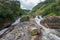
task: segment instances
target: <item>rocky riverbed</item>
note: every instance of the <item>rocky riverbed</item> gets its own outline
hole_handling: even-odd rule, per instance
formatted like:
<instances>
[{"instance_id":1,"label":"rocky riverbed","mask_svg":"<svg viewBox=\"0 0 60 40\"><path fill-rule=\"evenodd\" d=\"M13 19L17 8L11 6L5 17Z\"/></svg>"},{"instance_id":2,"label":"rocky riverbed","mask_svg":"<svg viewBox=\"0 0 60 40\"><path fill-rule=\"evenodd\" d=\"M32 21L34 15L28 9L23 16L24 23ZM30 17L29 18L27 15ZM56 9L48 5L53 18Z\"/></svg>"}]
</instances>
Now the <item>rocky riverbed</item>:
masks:
<instances>
[{"instance_id":1,"label":"rocky riverbed","mask_svg":"<svg viewBox=\"0 0 60 40\"><path fill-rule=\"evenodd\" d=\"M40 24L40 21L39 21L40 19L39 18L36 18L36 20L35 19L31 19L29 21L22 22L8 28L8 30L4 32L4 34L0 36L0 40L31 40L31 38L32 36L29 34L29 30L32 30L32 29L36 28L41 31L42 34L40 36L41 39L40 40L60 40L60 29L50 29L50 28L47 28L46 27ZM42 29L40 29L42 27ZM38 22L37 21L38 21ZM37 22L37 23L36 22Z\"/></svg>"},{"instance_id":2,"label":"rocky riverbed","mask_svg":"<svg viewBox=\"0 0 60 40\"><path fill-rule=\"evenodd\" d=\"M29 22L25 21L27 22L23 22L16 25L12 31L5 35L1 38L0 39L1 40L31 40L31 36L28 32L28 30L32 27L37 27L37 24L35 23L32 22L34 21L27 21Z\"/></svg>"}]
</instances>

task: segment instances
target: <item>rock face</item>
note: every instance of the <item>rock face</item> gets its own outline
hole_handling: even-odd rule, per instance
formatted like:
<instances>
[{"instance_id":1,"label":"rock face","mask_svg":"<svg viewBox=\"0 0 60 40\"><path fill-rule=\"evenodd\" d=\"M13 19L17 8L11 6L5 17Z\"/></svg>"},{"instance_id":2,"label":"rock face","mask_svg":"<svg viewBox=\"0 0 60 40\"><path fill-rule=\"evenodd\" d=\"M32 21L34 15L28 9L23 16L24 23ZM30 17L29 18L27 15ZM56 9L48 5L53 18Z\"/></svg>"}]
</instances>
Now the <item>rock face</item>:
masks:
<instances>
[{"instance_id":1,"label":"rock face","mask_svg":"<svg viewBox=\"0 0 60 40\"><path fill-rule=\"evenodd\" d=\"M49 29L49 31L47 27L47 30L42 29L41 26L37 25L33 19L29 20L31 21L27 21L19 23L15 26L12 26L10 29L10 31L7 31L7 34L4 34L2 38L0 38L0 40L31 40L38 37L40 37L40 40L55 40L59 39L60 40L60 29ZM42 34L38 36L34 36L34 37L29 34L29 30L32 28L33 29L38 28L41 33ZM41 29L40 30L40 28L41 28ZM55 38L55 36L56 36L56 37ZM31 38L32 36L32 39ZM38 40L38 39L37 38L37 40Z\"/></svg>"},{"instance_id":2,"label":"rock face","mask_svg":"<svg viewBox=\"0 0 60 40\"><path fill-rule=\"evenodd\" d=\"M11 22L7 23L0 23L0 30L1 30L10 26L11 26Z\"/></svg>"},{"instance_id":3,"label":"rock face","mask_svg":"<svg viewBox=\"0 0 60 40\"><path fill-rule=\"evenodd\" d=\"M0 23L0 30L2 30L2 29L10 27L13 22L15 22L15 20L10 20L12 21L8 21L6 22ZM16 17L16 19L17 19L17 18Z\"/></svg>"},{"instance_id":4,"label":"rock face","mask_svg":"<svg viewBox=\"0 0 60 40\"><path fill-rule=\"evenodd\" d=\"M48 28L59 29L60 27L60 16L51 16L49 17L45 17L44 20L41 21L41 24Z\"/></svg>"},{"instance_id":5,"label":"rock face","mask_svg":"<svg viewBox=\"0 0 60 40\"><path fill-rule=\"evenodd\" d=\"M36 27L38 26L33 23L29 22L23 22L21 23L20 23L14 27L14 29L12 31L5 35L1 38L0 39L1 40L31 40L31 36L28 32L29 28L32 27Z\"/></svg>"}]
</instances>

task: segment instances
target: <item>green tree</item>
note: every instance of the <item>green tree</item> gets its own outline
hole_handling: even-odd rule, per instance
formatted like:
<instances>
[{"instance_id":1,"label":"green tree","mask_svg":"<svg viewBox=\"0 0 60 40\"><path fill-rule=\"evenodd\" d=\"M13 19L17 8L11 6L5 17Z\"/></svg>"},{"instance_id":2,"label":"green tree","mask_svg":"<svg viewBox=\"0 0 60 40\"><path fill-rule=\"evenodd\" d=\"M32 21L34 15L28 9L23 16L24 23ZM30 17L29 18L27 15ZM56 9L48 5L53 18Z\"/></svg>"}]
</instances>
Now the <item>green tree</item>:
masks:
<instances>
[{"instance_id":1,"label":"green tree","mask_svg":"<svg viewBox=\"0 0 60 40\"><path fill-rule=\"evenodd\" d=\"M40 15L45 16L49 15L50 16L51 15L52 17L54 13L55 16L60 16L60 0L45 0L45 1L40 3L33 8L32 11L29 12L29 14L34 15Z\"/></svg>"},{"instance_id":2,"label":"green tree","mask_svg":"<svg viewBox=\"0 0 60 40\"><path fill-rule=\"evenodd\" d=\"M19 1L0 1L0 23L3 22L8 22L14 20L19 16L21 15L19 15L20 13L20 5Z\"/></svg>"}]
</instances>

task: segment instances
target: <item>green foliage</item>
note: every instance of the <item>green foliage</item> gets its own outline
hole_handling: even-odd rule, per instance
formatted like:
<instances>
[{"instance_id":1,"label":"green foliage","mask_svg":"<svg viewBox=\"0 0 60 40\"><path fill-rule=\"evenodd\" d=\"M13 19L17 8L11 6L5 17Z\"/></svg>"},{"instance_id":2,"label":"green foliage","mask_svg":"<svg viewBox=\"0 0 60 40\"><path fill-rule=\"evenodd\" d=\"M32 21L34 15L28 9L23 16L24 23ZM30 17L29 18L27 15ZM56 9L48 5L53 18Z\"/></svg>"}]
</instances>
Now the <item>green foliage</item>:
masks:
<instances>
[{"instance_id":1,"label":"green foliage","mask_svg":"<svg viewBox=\"0 0 60 40\"><path fill-rule=\"evenodd\" d=\"M27 14L24 12L25 11L21 9L20 6L20 2L18 1L10 1L6 0L8 1L0 1L0 23L2 23L12 21L16 19L18 17L24 14Z\"/></svg>"},{"instance_id":2,"label":"green foliage","mask_svg":"<svg viewBox=\"0 0 60 40\"><path fill-rule=\"evenodd\" d=\"M36 35L35 34L34 31L30 30L27 32L32 36Z\"/></svg>"},{"instance_id":3,"label":"green foliage","mask_svg":"<svg viewBox=\"0 0 60 40\"><path fill-rule=\"evenodd\" d=\"M29 12L30 15L37 15L48 16L46 15L51 16L59 16L60 14L60 0L47 0L45 1L40 3L33 8L32 11Z\"/></svg>"},{"instance_id":4,"label":"green foliage","mask_svg":"<svg viewBox=\"0 0 60 40\"><path fill-rule=\"evenodd\" d=\"M22 22L27 21L29 20L29 16L25 15L23 16L22 17L20 21Z\"/></svg>"},{"instance_id":5,"label":"green foliage","mask_svg":"<svg viewBox=\"0 0 60 40\"><path fill-rule=\"evenodd\" d=\"M20 9L20 8L19 4L20 5L19 3L18 5L19 1L1 1L0 4L0 24L2 22L6 22L14 20L18 15L19 17L20 11L19 13Z\"/></svg>"},{"instance_id":6,"label":"green foliage","mask_svg":"<svg viewBox=\"0 0 60 40\"><path fill-rule=\"evenodd\" d=\"M24 12L27 13L31 10L27 10L23 9Z\"/></svg>"},{"instance_id":7,"label":"green foliage","mask_svg":"<svg viewBox=\"0 0 60 40\"><path fill-rule=\"evenodd\" d=\"M53 13L51 13L45 16L56 16L56 14L52 12Z\"/></svg>"}]
</instances>

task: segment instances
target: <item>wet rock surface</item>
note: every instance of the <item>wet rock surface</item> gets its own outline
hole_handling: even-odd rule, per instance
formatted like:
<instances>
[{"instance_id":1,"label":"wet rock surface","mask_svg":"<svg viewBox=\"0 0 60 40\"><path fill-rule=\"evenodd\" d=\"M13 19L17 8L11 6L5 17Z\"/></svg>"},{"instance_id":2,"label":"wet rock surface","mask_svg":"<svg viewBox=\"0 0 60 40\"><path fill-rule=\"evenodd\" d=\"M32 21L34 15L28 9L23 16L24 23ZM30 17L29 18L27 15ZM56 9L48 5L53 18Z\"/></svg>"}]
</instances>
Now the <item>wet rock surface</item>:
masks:
<instances>
[{"instance_id":1,"label":"wet rock surface","mask_svg":"<svg viewBox=\"0 0 60 40\"><path fill-rule=\"evenodd\" d=\"M40 23L46 27L49 28L56 29L60 29L60 16L50 16L48 17L44 17L42 21Z\"/></svg>"},{"instance_id":2,"label":"wet rock surface","mask_svg":"<svg viewBox=\"0 0 60 40\"><path fill-rule=\"evenodd\" d=\"M10 26L11 26L11 23L0 23L0 30L1 30Z\"/></svg>"},{"instance_id":3,"label":"wet rock surface","mask_svg":"<svg viewBox=\"0 0 60 40\"><path fill-rule=\"evenodd\" d=\"M37 25L33 23L29 22L24 22L17 24L12 31L5 35L1 38L0 39L1 40L31 40L31 36L28 32L29 28L32 27L36 27Z\"/></svg>"},{"instance_id":4,"label":"wet rock surface","mask_svg":"<svg viewBox=\"0 0 60 40\"><path fill-rule=\"evenodd\" d=\"M37 28L38 30L40 30L41 33L41 35L40 35L40 40L60 40L60 29L50 29L50 28L43 29L43 27L38 25L37 23L35 23L34 19L31 19L30 21L25 21L25 22L18 23L17 25L13 27L13 26L10 28L10 30L7 31L7 34L4 35L4 34L2 38L0 38L0 40L31 40L31 37L34 38L34 36L33 37L28 33L28 31L34 29L34 28L36 29ZM45 26L44 26L45 27ZM42 28L41 27L42 27ZM41 28L41 29L40 29ZM37 38L37 37L36 38Z\"/></svg>"}]
</instances>

